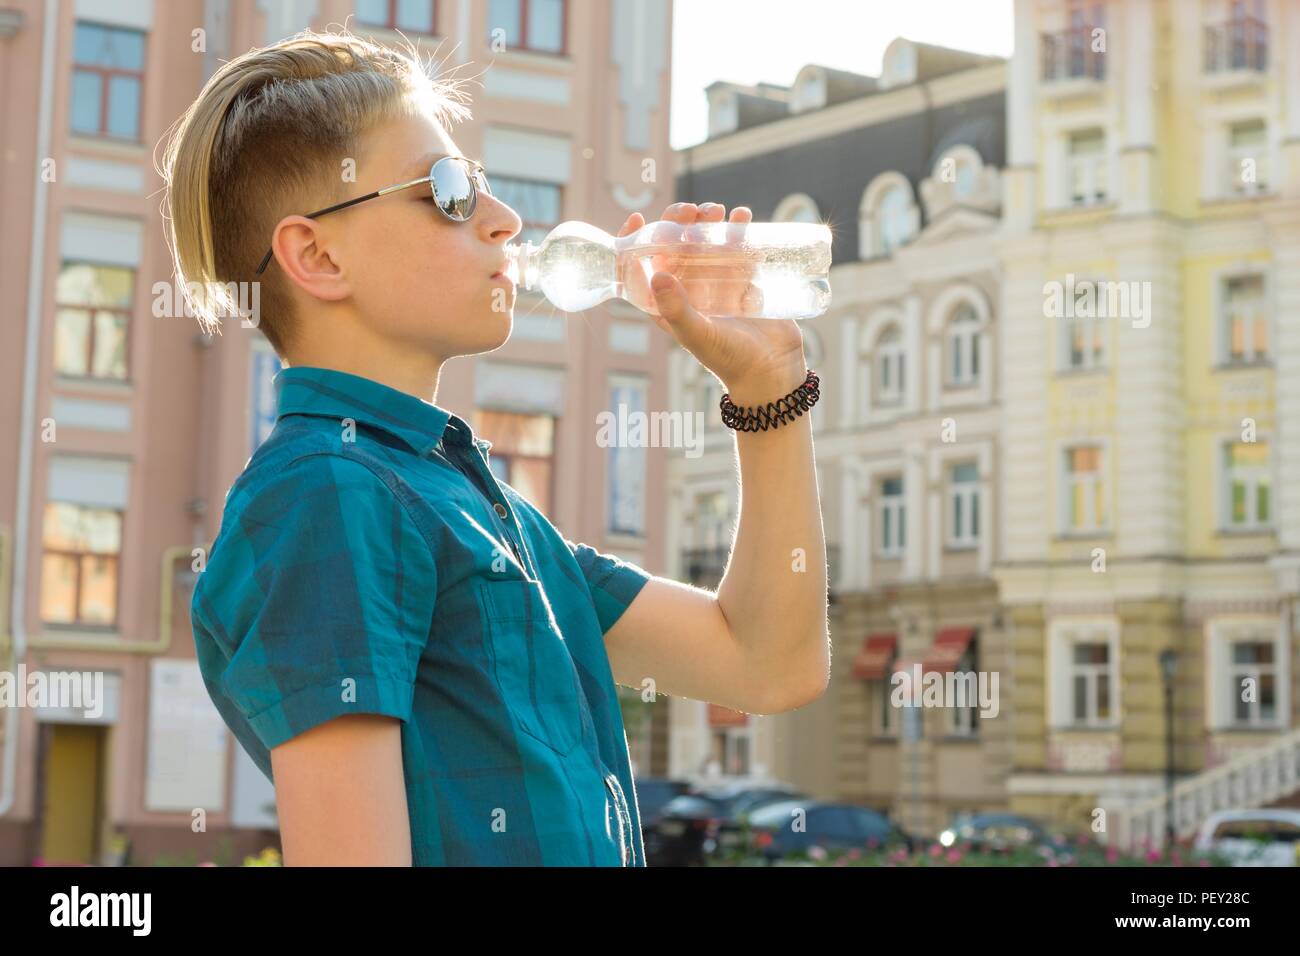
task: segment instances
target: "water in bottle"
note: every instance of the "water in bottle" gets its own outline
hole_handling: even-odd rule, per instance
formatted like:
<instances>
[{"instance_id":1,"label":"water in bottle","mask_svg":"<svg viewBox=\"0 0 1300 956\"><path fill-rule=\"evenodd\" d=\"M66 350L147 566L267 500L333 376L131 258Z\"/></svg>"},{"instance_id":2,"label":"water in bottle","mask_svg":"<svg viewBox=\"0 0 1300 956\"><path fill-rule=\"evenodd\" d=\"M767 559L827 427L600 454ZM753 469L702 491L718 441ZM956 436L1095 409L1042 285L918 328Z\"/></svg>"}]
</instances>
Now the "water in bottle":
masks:
<instances>
[{"instance_id":1,"label":"water in bottle","mask_svg":"<svg viewBox=\"0 0 1300 956\"><path fill-rule=\"evenodd\" d=\"M830 302L831 235L829 227L821 223L773 222L700 222L688 224L662 220L649 223L627 236L615 237L588 223L573 220L559 224L537 246L528 241L506 246L512 279L524 290L539 289L554 307L571 312L589 309L616 296L651 314L658 314L649 279L658 271L672 272L683 285L692 306L703 315L782 319L807 319L824 313Z\"/></svg>"}]
</instances>

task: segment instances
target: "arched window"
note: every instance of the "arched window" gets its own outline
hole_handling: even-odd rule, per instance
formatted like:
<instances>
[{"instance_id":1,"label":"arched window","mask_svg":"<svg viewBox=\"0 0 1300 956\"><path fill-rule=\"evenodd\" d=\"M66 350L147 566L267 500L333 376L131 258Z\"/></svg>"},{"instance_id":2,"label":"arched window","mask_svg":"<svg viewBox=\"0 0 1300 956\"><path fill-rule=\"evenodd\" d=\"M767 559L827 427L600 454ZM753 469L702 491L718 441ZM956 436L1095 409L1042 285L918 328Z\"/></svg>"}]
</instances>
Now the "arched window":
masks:
<instances>
[{"instance_id":1,"label":"arched window","mask_svg":"<svg viewBox=\"0 0 1300 956\"><path fill-rule=\"evenodd\" d=\"M784 222L798 222L817 223L821 222L819 211L815 201L805 193L797 193L786 197L778 205L773 215L773 221Z\"/></svg>"},{"instance_id":2,"label":"arched window","mask_svg":"<svg viewBox=\"0 0 1300 956\"><path fill-rule=\"evenodd\" d=\"M947 381L950 386L965 387L977 384L980 373L979 335L979 318L973 306L968 303L962 303L954 311L948 323L946 337L947 363Z\"/></svg>"},{"instance_id":3,"label":"arched window","mask_svg":"<svg viewBox=\"0 0 1300 956\"><path fill-rule=\"evenodd\" d=\"M872 258L886 255L911 239L919 229L919 214L911 184L905 176L897 172L886 172L876 177L864 192L859 212L860 253L863 258Z\"/></svg>"},{"instance_id":4,"label":"arched window","mask_svg":"<svg viewBox=\"0 0 1300 956\"><path fill-rule=\"evenodd\" d=\"M902 401L905 385L905 353L901 333L896 325L891 325L882 332L877 340L875 350L875 399L877 404L886 405L898 404Z\"/></svg>"}]
</instances>

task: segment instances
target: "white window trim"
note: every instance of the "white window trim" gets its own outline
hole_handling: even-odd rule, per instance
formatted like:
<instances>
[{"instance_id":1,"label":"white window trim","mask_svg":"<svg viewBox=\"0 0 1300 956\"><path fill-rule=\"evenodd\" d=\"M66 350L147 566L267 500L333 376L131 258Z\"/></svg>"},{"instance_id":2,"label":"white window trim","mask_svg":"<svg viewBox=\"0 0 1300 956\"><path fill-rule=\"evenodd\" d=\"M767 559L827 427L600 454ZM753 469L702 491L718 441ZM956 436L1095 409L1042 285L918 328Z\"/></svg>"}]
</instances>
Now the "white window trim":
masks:
<instances>
[{"instance_id":1,"label":"white window trim","mask_svg":"<svg viewBox=\"0 0 1300 956\"><path fill-rule=\"evenodd\" d=\"M962 281L948 286L929 304L926 320L928 361L927 394L928 407L932 410L971 405L986 405L992 403L995 354L991 304L981 289L971 283ZM951 320L962 305L968 305L974 310L977 321L975 328L979 350L980 366L978 377L969 385L954 385L948 379L948 371L951 365L949 334Z\"/></svg>"},{"instance_id":2,"label":"white window trim","mask_svg":"<svg viewBox=\"0 0 1300 956\"><path fill-rule=\"evenodd\" d=\"M1207 730L1281 730L1289 726L1290 702L1290 665L1286 628L1280 615L1228 615L1211 618L1205 622L1205 694L1210 703L1207 709ZM1275 718L1270 722L1240 723L1236 721L1231 646L1238 642L1273 643L1274 652Z\"/></svg>"},{"instance_id":3,"label":"white window trim","mask_svg":"<svg viewBox=\"0 0 1300 956\"><path fill-rule=\"evenodd\" d=\"M1060 616L1049 621L1047 634L1050 678L1048 700L1049 726L1055 729L1116 729L1121 726L1123 716L1120 695L1120 623L1114 616ZM1077 643L1106 643L1108 647L1107 673L1111 710L1111 719L1077 722L1074 718L1073 679L1075 675L1073 648Z\"/></svg>"},{"instance_id":4,"label":"white window trim","mask_svg":"<svg viewBox=\"0 0 1300 956\"><path fill-rule=\"evenodd\" d=\"M1244 263L1240 266L1218 270L1213 275L1214 310L1213 327L1216 365L1226 368L1243 368L1270 362L1275 348L1276 323L1274 318L1276 314L1272 300L1273 288L1270 271L1263 263L1249 264ZM1232 279L1257 277L1261 279L1263 290L1259 305L1267 323L1267 335L1270 348L1260 357L1255 356L1252 332L1252 358L1242 362L1234 361L1230 354L1231 340L1227 321L1228 297L1228 285Z\"/></svg>"},{"instance_id":5,"label":"white window trim","mask_svg":"<svg viewBox=\"0 0 1300 956\"><path fill-rule=\"evenodd\" d=\"M1275 529L1277 502L1277 451L1271 430L1256 430L1256 444L1266 444L1269 450L1268 464L1266 468L1269 485L1269 503L1270 517L1267 522L1250 521L1242 524L1234 524L1231 520L1231 483L1225 461L1225 452L1230 445L1243 444L1240 440L1240 432L1231 433L1220 437L1215 446L1217 459L1215 464L1218 510L1217 531L1231 533L1269 533Z\"/></svg>"},{"instance_id":6,"label":"white window trim","mask_svg":"<svg viewBox=\"0 0 1300 956\"><path fill-rule=\"evenodd\" d=\"M1065 157L1064 172L1064 191L1061 198L1064 205L1070 208L1085 208L1105 205L1113 199L1114 184L1108 159L1110 146L1108 132L1104 126L1084 126L1065 132L1063 145ZM1071 141L1076 134L1099 131L1101 135L1101 149L1097 154L1076 156L1071 150ZM1085 166L1085 182L1089 191L1080 199L1074 195L1075 166Z\"/></svg>"},{"instance_id":7,"label":"white window trim","mask_svg":"<svg viewBox=\"0 0 1300 956\"><path fill-rule=\"evenodd\" d=\"M813 222L820 222L821 218L817 203L807 194L802 192L789 195L781 200L774 211L772 221L779 222L802 221L794 219L798 212L811 211Z\"/></svg>"},{"instance_id":8,"label":"white window trim","mask_svg":"<svg viewBox=\"0 0 1300 956\"><path fill-rule=\"evenodd\" d=\"M1058 316L1054 321L1057 329L1058 345L1058 371L1069 374L1084 374L1109 370L1112 349L1111 330L1117 320L1110 316ZM1089 323L1091 328L1101 330L1102 347L1100 357L1094 357L1091 350L1084 351L1082 364L1076 365L1072 364L1072 352L1071 348L1072 334L1077 323ZM1096 284L1105 280L1075 277L1075 292L1085 282Z\"/></svg>"},{"instance_id":9,"label":"white window trim","mask_svg":"<svg viewBox=\"0 0 1300 956\"><path fill-rule=\"evenodd\" d=\"M914 239L919 231L920 219L915 193L909 180L901 172L887 171L877 175L865 189L859 207L859 258L870 259L890 254L882 249L879 237L880 205L884 198L893 188L900 187L905 190L909 201L906 213L909 217L908 234L900 245L905 245Z\"/></svg>"},{"instance_id":10,"label":"white window trim","mask_svg":"<svg viewBox=\"0 0 1300 956\"><path fill-rule=\"evenodd\" d=\"M980 539L986 531L981 521L978 534L970 532L972 515L979 517L982 509L981 496L982 479L979 474L979 462L975 461L955 462L948 466L945 494L945 513L943 521L945 532L946 547L950 550L974 550L979 548ZM964 464L974 464L977 476L975 481L958 483L952 478L955 468ZM958 536L953 519L957 498L962 498L966 532Z\"/></svg>"},{"instance_id":11,"label":"white window trim","mask_svg":"<svg viewBox=\"0 0 1300 956\"><path fill-rule=\"evenodd\" d=\"M920 321L920 300L913 296L902 305L892 304L875 308L858 327L857 340L859 347L853 383L857 390L853 407L853 419L847 424L869 426L886 424L917 409L921 400L919 359L923 334ZM881 336L892 324L899 330L903 353L904 384L900 400L896 402L877 403L876 384L878 372L877 347Z\"/></svg>"},{"instance_id":12,"label":"white window trim","mask_svg":"<svg viewBox=\"0 0 1300 956\"><path fill-rule=\"evenodd\" d=\"M1062 537L1087 538L1106 536L1112 532L1114 517L1114 496L1110 493L1113 486L1110 447L1109 440L1081 437L1058 440L1056 444L1056 486L1058 535ZM1106 521L1089 528L1073 528L1070 523L1069 473L1065 455L1071 448L1092 446L1099 448L1101 457L1099 477L1102 487L1102 507L1106 515Z\"/></svg>"},{"instance_id":13,"label":"white window trim","mask_svg":"<svg viewBox=\"0 0 1300 956\"><path fill-rule=\"evenodd\" d=\"M878 533L873 536L873 547L875 556L883 560L902 560L906 551L908 542L907 513L907 489L906 476L901 472L895 475L883 475L876 479L876 501L875 514ZM898 496L885 496L883 489L883 482L896 477L901 485ZM893 534L890 542L884 542L885 518L886 511L890 513L892 517L890 524Z\"/></svg>"}]
</instances>

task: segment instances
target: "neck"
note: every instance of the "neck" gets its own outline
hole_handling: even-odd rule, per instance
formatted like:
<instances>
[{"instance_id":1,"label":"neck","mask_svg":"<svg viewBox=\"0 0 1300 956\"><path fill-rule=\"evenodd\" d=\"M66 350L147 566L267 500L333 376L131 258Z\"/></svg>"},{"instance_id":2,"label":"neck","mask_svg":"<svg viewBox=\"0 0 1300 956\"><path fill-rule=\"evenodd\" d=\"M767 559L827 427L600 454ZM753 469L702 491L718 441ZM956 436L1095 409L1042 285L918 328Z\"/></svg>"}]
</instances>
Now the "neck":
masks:
<instances>
[{"instance_id":1,"label":"neck","mask_svg":"<svg viewBox=\"0 0 1300 956\"><path fill-rule=\"evenodd\" d=\"M343 334L326 335L303 334L300 341L287 350L286 365L328 368L367 378L427 401L436 404L441 368L445 360L439 356L412 348L409 344L382 339L366 334ZM335 331L342 332L346 327L340 324Z\"/></svg>"}]
</instances>

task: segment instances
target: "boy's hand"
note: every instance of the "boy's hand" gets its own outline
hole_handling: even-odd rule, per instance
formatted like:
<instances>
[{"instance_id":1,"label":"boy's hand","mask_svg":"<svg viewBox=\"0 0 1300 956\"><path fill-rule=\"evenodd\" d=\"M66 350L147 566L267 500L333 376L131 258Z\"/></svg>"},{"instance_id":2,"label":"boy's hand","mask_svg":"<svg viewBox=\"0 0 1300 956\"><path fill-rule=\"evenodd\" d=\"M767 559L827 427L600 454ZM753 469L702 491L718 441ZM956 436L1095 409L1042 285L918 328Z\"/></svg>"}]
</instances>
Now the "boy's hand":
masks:
<instances>
[{"instance_id":1,"label":"boy's hand","mask_svg":"<svg viewBox=\"0 0 1300 956\"><path fill-rule=\"evenodd\" d=\"M651 295L660 314L649 316L721 380L736 405L747 406L766 404L787 394L803 382L807 370L799 325L793 320L752 319L739 316L704 317L691 304L682 282L668 272L656 272L651 285ZM724 221L725 207L712 203L697 204L684 202L668 205L660 219L683 224ZM632 213L618 233L620 237L639 230L646 222L640 213ZM745 223L752 221L752 212L744 206L733 208L728 222ZM739 283L735 312L744 312L743 300L759 291ZM665 287L662 291L655 286L666 278Z\"/></svg>"}]
</instances>

